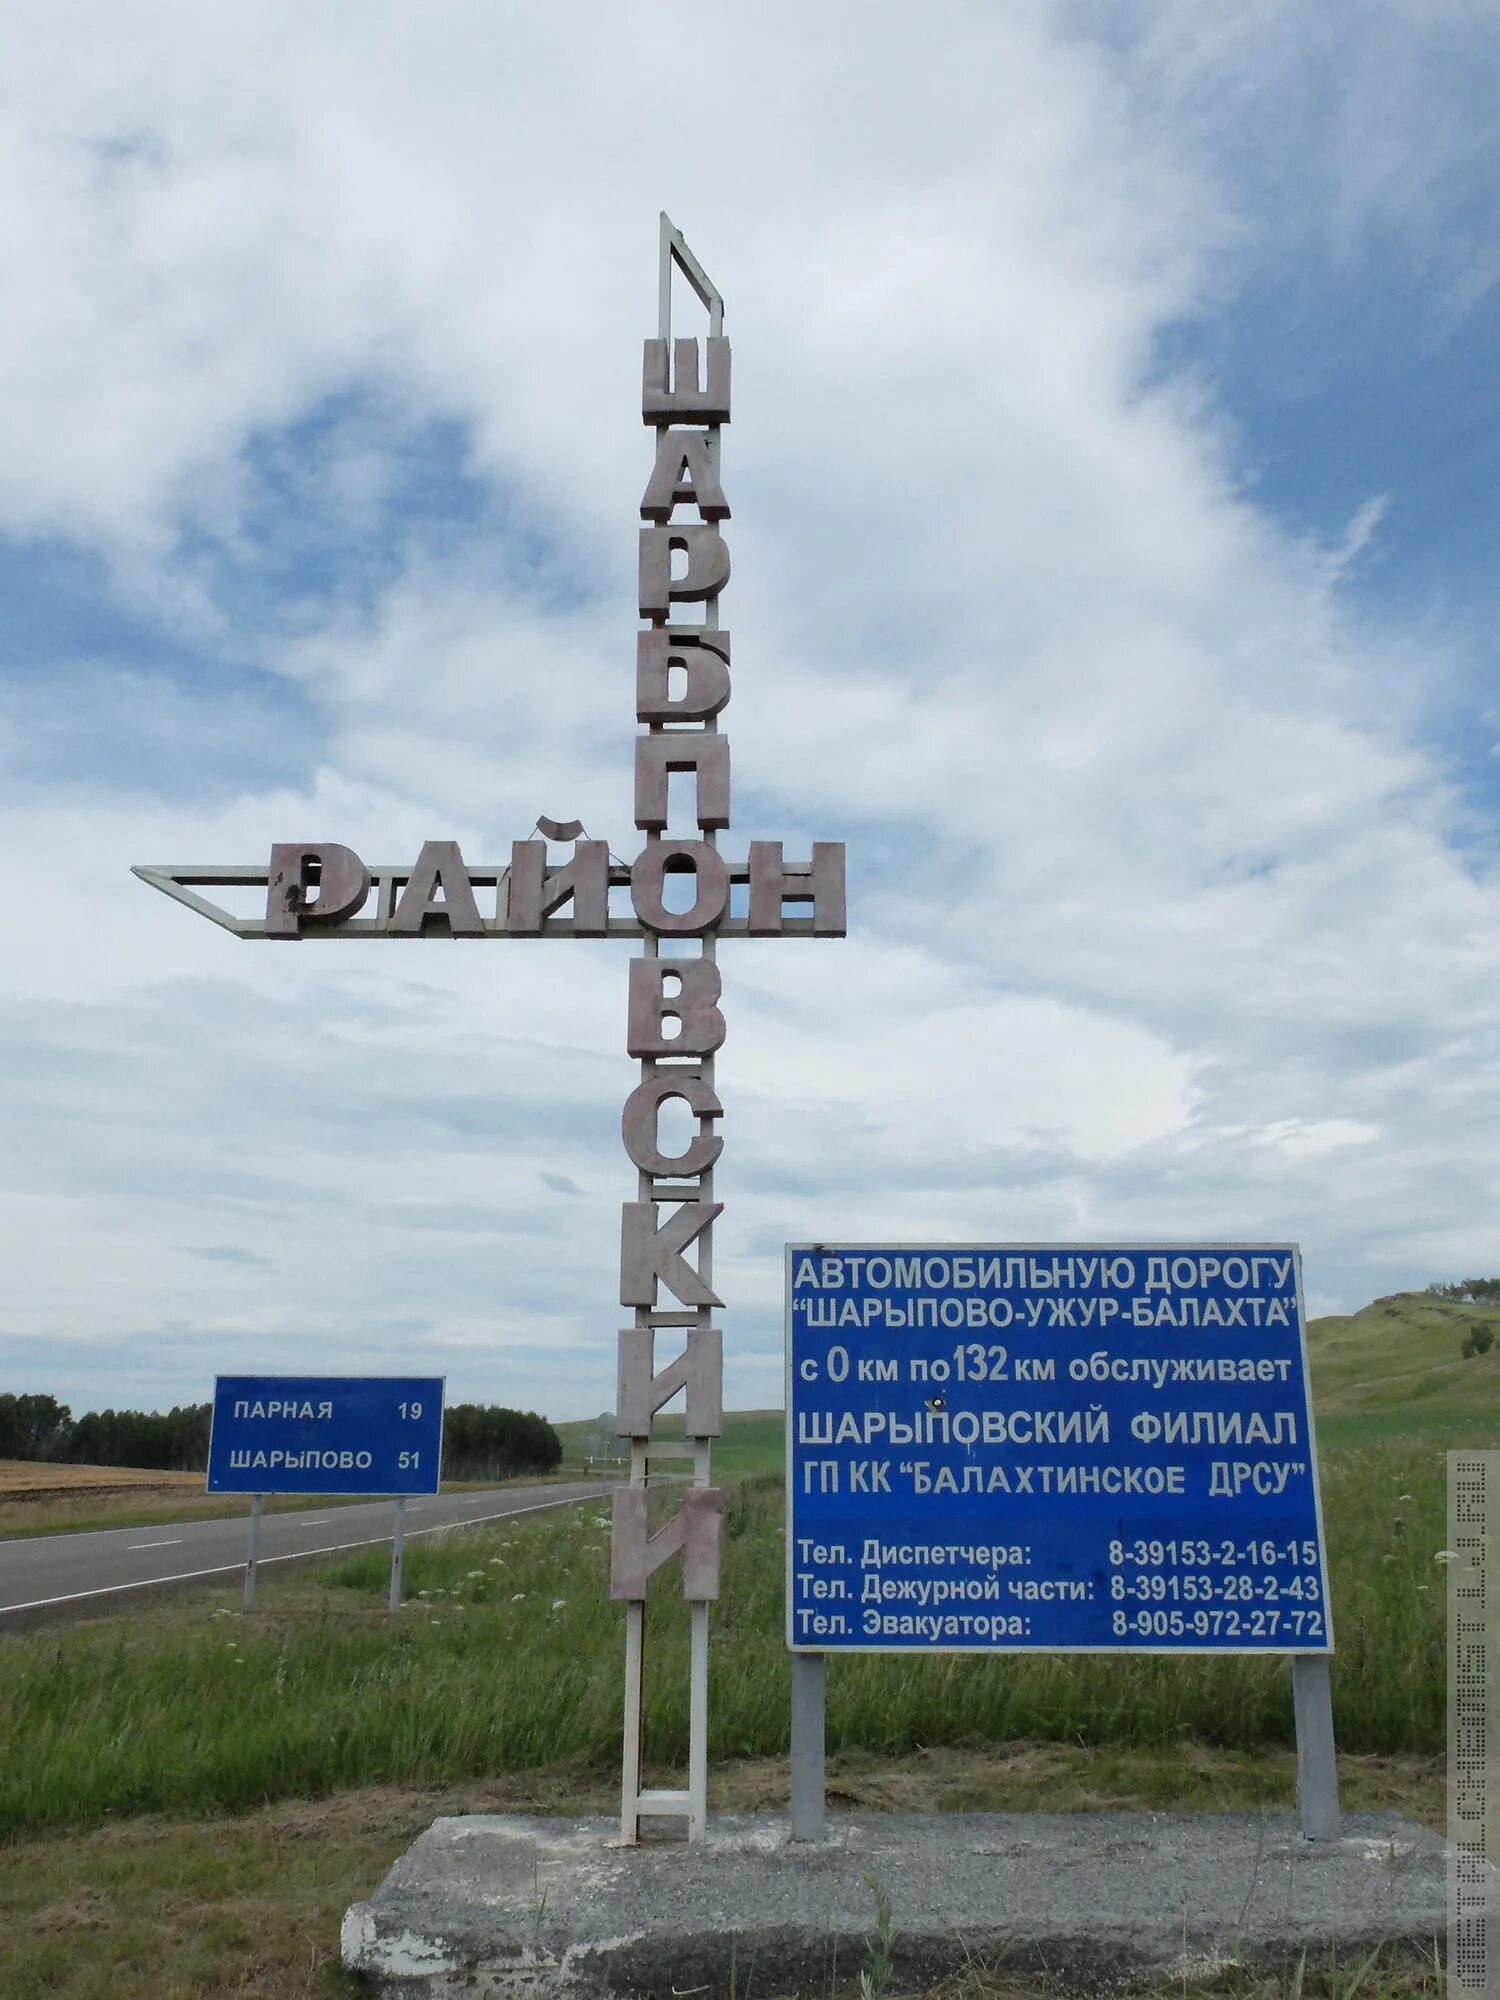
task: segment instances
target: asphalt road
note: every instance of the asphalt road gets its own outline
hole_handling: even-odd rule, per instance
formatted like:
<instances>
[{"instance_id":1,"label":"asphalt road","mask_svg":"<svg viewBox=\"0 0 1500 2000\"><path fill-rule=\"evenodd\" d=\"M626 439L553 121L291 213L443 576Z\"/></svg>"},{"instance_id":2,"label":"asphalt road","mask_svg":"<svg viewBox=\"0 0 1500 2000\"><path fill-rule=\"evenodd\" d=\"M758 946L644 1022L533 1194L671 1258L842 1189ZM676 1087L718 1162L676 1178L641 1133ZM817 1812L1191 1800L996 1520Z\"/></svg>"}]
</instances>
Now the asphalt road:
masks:
<instances>
[{"instance_id":1,"label":"asphalt road","mask_svg":"<svg viewBox=\"0 0 1500 2000\"><path fill-rule=\"evenodd\" d=\"M230 1575L243 1569L247 1551L249 1501L238 1517L145 1527L37 1536L0 1542L0 1622L9 1614L34 1613L144 1588ZM261 1566L392 1541L394 1505L392 1500L263 1514L259 1558ZM606 1489L594 1483L513 1487L407 1501L407 1540L454 1525L466 1525L605 1496Z\"/></svg>"}]
</instances>

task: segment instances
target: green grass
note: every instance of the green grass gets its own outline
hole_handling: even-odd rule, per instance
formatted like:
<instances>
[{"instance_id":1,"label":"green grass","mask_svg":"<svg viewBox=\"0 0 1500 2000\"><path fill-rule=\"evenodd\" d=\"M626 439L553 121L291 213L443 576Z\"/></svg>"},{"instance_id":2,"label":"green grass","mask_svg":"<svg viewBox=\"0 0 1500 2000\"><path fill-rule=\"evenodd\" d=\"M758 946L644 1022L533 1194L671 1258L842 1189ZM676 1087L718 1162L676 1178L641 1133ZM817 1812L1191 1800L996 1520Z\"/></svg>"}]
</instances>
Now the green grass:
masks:
<instances>
[{"instance_id":1,"label":"green grass","mask_svg":"<svg viewBox=\"0 0 1500 2000\"><path fill-rule=\"evenodd\" d=\"M591 1778L551 1772L448 1789L372 1789L313 1802L285 1801L242 1816L175 1820L139 1818L89 1831L38 1836L0 1849L0 1992L9 2000L327 2000L356 1991L337 1967L339 1922L350 1903L368 1896L393 1861L437 1816L495 1810L605 1814L614 1809L616 1773ZM1020 1748L1007 1758L930 1754L898 1763L834 1759L829 1771L834 1801L866 1809L985 1810L1153 1809L1164 1805L1285 1806L1292 1781L1290 1756L1165 1758L1149 1753ZM1207 1984L1174 1982L1139 2000L1296 2000L1296 1988L1229 1968ZM711 1794L716 1809L745 1810L785 1804L785 1768L733 1767L715 1772ZM1056 2000L1056 1985L975 1965L928 2000ZM1344 1768L1345 1793L1350 1807L1414 1807L1410 1790L1394 1796L1355 1761ZM1365 2000L1424 2000L1439 1984L1381 1969L1361 1988ZM1309 1962L1299 2000L1351 2000L1347 1984L1333 1987L1328 1965ZM854 2000L858 1961L848 1980L817 1988L817 2000ZM1428 1823L1441 1824L1441 1787L1430 1783ZM775 2000L776 1986L755 1981L747 1991ZM1164 1795L1161 1784L1175 1776L1179 1790Z\"/></svg>"},{"instance_id":2,"label":"green grass","mask_svg":"<svg viewBox=\"0 0 1500 2000\"><path fill-rule=\"evenodd\" d=\"M1439 1452L1460 1449L1489 1449L1500 1445L1500 1425L1493 1417L1431 1417L1413 1408L1350 1414L1319 1415L1315 1422L1320 1458L1331 1452L1390 1444L1427 1446Z\"/></svg>"},{"instance_id":3,"label":"green grass","mask_svg":"<svg viewBox=\"0 0 1500 2000\"><path fill-rule=\"evenodd\" d=\"M86 1490L77 1497L28 1500L0 1496L0 1542L65 1533L83 1533L240 1517L248 1519L250 1504L248 1495L209 1496L199 1487L186 1489L175 1499L147 1504L125 1492L112 1499L89 1498ZM265 1514L316 1511L368 1504L369 1496L334 1494L266 1495ZM443 1480L440 1491L445 1494L487 1491L507 1485L548 1485L579 1477L576 1470L571 1474L558 1471L541 1474L516 1474L505 1480Z\"/></svg>"},{"instance_id":4,"label":"green grass","mask_svg":"<svg viewBox=\"0 0 1500 2000\"><path fill-rule=\"evenodd\" d=\"M1320 1427L1326 1417L1385 1416L1415 1427L1444 1422L1489 1422L1493 1432L1500 1433L1500 1345L1487 1354L1464 1358L1461 1351L1464 1335L1478 1324L1489 1324L1500 1336L1500 1307L1447 1303L1423 1293L1404 1293L1377 1300L1351 1315L1319 1318L1308 1324L1309 1361Z\"/></svg>"},{"instance_id":5,"label":"green grass","mask_svg":"<svg viewBox=\"0 0 1500 2000\"><path fill-rule=\"evenodd\" d=\"M382 1608L389 1563L380 1550L350 1556L309 1577L268 1581L260 1612L244 1617L222 1595L6 1644L0 1681L0 1727L9 1750L0 1774L0 1835L146 1812L238 1811L273 1799L390 1783L442 1784L556 1765L607 1771L619 1756L622 1611L607 1600L608 1526L603 1510L590 1506L409 1546L409 1608L393 1618ZM917 1750L1035 1740L1160 1751L1196 1744L1246 1751L1293 1740L1285 1661L1252 1657L1162 1659L1037 1654L1003 1658L856 1656L834 1662L829 1675L829 1749L894 1758ZM1443 1748L1445 1652L1443 1567L1444 1471L1441 1450L1398 1442L1325 1456L1324 1488L1338 1637L1333 1688L1340 1745L1348 1752L1434 1754ZM730 1488L724 1599L715 1615L711 1754L715 1761L775 1756L787 1746L788 1670L782 1631L782 1500L776 1477L760 1474ZM657 1767L680 1767L687 1751L687 1616L666 1591L650 1610L647 1752Z\"/></svg>"},{"instance_id":6,"label":"green grass","mask_svg":"<svg viewBox=\"0 0 1500 2000\"><path fill-rule=\"evenodd\" d=\"M714 1443L713 1462L715 1477L721 1479L780 1470L784 1462L785 1415L781 1410L724 1413L724 1435ZM583 1465L587 1439L598 1429L593 1420L577 1420L554 1425L564 1449L563 1467L576 1474ZM655 1435L662 1440L682 1439L685 1434L681 1413L665 1412L656 1419ZM618 1440L622 1461L628 1458L628 1442Z\"/></svg>"},{"instance_id":7,"label":"green grass","mask_svg":"<svg viewBox=\"0 0 1500 2000\"><path fill-rule=\"evenodd\" d=\"M206 1498L201 1491L187 1491L178 1500L144 1505L123 1494L114 1502L103 1500L13 1501L0 1504L0 1542L64 1533L82 1533L249 1516L249 1500L243 1496ZM263 1506L266 1513L284 1513L359 1504L359 1496L268 1496Z\"/></svg>"}]
</instances>

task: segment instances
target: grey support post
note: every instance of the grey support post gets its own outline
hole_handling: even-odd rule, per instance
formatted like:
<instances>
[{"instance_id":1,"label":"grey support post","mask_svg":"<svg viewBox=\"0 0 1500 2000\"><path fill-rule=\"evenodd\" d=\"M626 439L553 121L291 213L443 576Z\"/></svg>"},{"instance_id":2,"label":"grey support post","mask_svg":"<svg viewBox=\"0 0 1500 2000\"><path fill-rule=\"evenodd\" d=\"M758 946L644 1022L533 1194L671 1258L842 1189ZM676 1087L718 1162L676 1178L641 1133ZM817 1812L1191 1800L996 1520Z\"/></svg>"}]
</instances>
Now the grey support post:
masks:
<instances>
[{"instance_id":1,"label":"grey support post","mask_svg":"<svg viewBox=\"0 0 1500 2000\"><path fill-rule=\"evenodd\" d=\"M403 1587L403 1567L406 1511L406 1500L404 1496L396 1498L394 1505L395 1512L392 1557L389 1592L389 1609L393 1611L401 1607Z\"/></svg>"},{"instance_id":2,"label":"grey support post","mask_svg":"<svg viewBox=\"0 0 1500 2000\"><path fill-rule=\"evenodd\" d=\"M1309 1840L1334 1840L1340 1836L1340 1817L1331 1698L1330 1660L1327 1654L1294 1656L1291 1661L1298 1764L1298 1789L1302 1834Z\"/></svg>"},{"instance_id":3,"label":"grey support post","mask_svg":"<svg viewBox=\"0 0 1500 2000\"><path fill-rule=\"evenodd\" d=\"M797 1841L816 1839L823 1832L825 1821L825 1722L826 1704L825 1655L792 1652L791 1657L791 1738L790 1767L791 1839Z\"/></svg>"},{"instance_id":4,"label":"grey support post","mask_svg":"<svg viewBox=\"0 0 1500 2000\"><path fill-rule=\"evenodd\" d=\"M258 1493L252 1496L244 1583L243 1600L245 1608L253 1608L256 1598L256 1575L258 1565L263 1496Z\"/></svg>"}]
</instances>

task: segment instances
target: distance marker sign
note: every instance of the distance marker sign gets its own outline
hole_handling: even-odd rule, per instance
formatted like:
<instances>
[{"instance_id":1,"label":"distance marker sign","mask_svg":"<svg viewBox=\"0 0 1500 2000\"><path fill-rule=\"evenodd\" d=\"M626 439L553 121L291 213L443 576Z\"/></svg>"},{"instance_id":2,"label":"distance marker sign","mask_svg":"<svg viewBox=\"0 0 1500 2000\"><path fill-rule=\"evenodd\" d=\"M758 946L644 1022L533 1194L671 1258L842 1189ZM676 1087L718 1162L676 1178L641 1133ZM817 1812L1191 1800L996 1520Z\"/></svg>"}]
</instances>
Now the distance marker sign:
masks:
<instances>
[{"instance_id":1,"label":"distance marker sign","mask_svg":"<svg viewBox=\"0 0 1500 2000\"><path fill-rule=\"evenodd\" d=\"M365 1496L435 1495L439 1490L444 1378L291 1376L285 1377L218 1376L215 1385L207 1484L208 1492L260 1494L351 1494Z\"/></svg>"},{"instance_id":2,"label":"distance marker sign","mask_svg":"<svg viewBox=\"0 0 1500 2000\"><path fill-rule=\"evenodd\" d=\"M787 1248L787 1644L798 1651L1087 1651L1324 1653L1333 1650L1297 1251L1293 1245L794 1245Z\"/></svg>"}]
</instances>

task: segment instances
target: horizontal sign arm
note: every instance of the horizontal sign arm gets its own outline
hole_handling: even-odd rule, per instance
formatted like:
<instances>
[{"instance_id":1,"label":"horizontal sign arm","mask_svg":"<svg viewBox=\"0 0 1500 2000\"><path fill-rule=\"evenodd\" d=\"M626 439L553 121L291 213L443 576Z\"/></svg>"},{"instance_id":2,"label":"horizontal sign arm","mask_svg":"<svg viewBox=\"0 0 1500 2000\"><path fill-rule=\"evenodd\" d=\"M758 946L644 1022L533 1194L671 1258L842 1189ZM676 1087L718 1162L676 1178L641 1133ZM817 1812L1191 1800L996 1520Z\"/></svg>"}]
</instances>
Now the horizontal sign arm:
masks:
<instances>
[{"instance_id":1,"label":"horizontal sign arm","mask_svg":"<svg viewBox=\"0 0 1500 2000\"><path fill-rule=\"evenodd\" d=\"M319 916L319 889L326 893L331 874L308 870L290 896L291 920L282 908L268 921L271 880L285 880L275 865L141 864L131 871L140 879L240 938L469 936L491 938L566 937L805 936L842 937L845 933L844 851L842 842L814 842L809 862L784 860L779 843L753 842L748 859L730 862L697 840L648 850L632 865L605 856L602 842L591 882L574 865L549 863L542 842L518 843L510 864L467 864L447 842L441 866L428 858L433 842L413 864L360 866L367 883ZM667 854L666 872L698 875L698 899L687 914L667 908L660 856ZM259 913L241 916L200 892L214 888L261 890L268 898ZM526 895L519 899L510 885L524 854ZM339 854L357 862L347 849L307 847L307 856ZM473 892L493 891L481 911ZM731 891L748 892L736 912ZM613 890L628 907L612 910Z\"/></svg>"}]
</instances>

